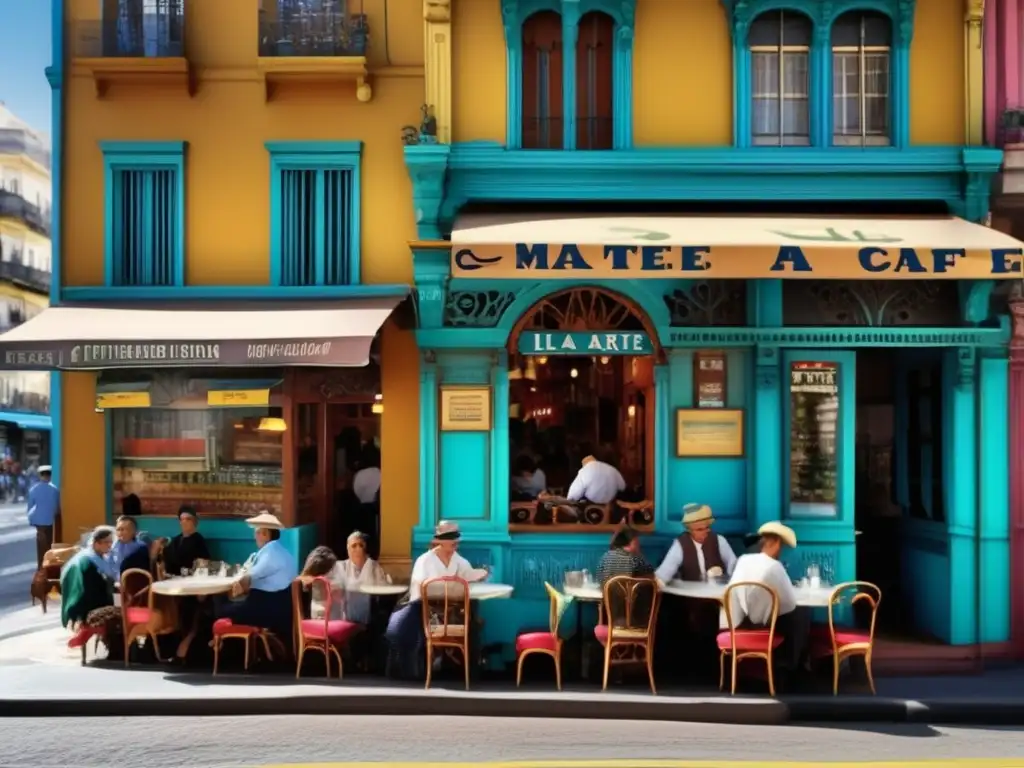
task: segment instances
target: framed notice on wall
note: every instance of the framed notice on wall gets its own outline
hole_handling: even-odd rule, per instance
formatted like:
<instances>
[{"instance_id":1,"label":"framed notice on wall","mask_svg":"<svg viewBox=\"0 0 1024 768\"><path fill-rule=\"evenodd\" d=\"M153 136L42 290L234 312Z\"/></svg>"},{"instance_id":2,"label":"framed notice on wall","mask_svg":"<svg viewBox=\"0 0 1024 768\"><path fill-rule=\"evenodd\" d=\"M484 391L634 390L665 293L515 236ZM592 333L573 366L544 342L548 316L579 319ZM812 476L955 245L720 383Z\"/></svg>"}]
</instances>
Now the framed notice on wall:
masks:
<instances>
[{"instance_id":1,"label":"framed notice on wall","mask_svg":"<svg viewBox=\"0 0 1024 768\"><path fill-rule=\"evenodd\" d=\"M737 409L684 408L676 410L676 457L694 458L703 457L742 457L744 453L744 412Z\"/></svg>"},{"instance_id":2,"label":"framed notice on wall","mask_svg":"<svg viewBox=\"0 0 1024 768\"><path fill-rule=\"evenodd\" d=\"M466 387L442 387L440 393L441 431L490 431L492 422L491 388L487 387Z\"/></svg>"},{"instance_id":3,"label":"framed notice on wall","mask_svg":"<svg viewBox=\"0 0 1024 768\"><path fill-rule=\"evenodd\" d=\"M705 351L697 351L694 356L693 384L694 388L693 404L698 408L717 408L721 409L726 407L727 359L724 351Z\"/></svg>"}]
</instances>

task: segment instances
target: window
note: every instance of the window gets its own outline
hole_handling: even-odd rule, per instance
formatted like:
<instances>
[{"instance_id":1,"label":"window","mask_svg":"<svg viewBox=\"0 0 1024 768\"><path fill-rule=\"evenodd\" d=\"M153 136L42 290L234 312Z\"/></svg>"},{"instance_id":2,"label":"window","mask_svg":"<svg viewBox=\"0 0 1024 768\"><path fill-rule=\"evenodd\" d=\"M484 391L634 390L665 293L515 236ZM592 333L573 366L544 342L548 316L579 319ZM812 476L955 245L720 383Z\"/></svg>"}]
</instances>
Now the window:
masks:
<instances>
[{"instance_id":1,"label":"window","mask_svg":"<svg viewBox=\"0 0 1024 768\"><path fill-rule=\"evenodd\" d=\"M614 25L613 19L605 13L591 12L583 16L579 22L576 52L576 78L577 111L576 118L576 149L611 149L613 145L613 102L612 69Z\"/></svg>"},{"instance_id":2,"label":"window","mask_svg":"<svg viewBox=\"0 0 1024 768\"><path fill-rule=\"evenodd\" d=\"M271 157L271 271L273 284L287 286L346 285L359 283L360 190L359 175L361 142L317 143L275 143L267 144Z\"/></svg>"},{"instance_id":3,"label":"window","mask_svg":"<svg viewBox=\"0 0 1024 768\"><path fill-rule=\"evenodd\" d=\"M754 144L781 146L809 144L809 54L812 35L812 25L810 19L802 14L788 11L777 11L762 14L751 25L748 41L751 55L752 87L752 132Z\"/></svg>"},{"instance_id":4,"label":"window","mask_svg":"<svg viewBox=\"0 0 1024 768\"><path fill-rule=\"evenodd\" d=\"M116 0L116 16L112 18L108 15L103 20L103 55L113 57L119 56L140 57L183 57L184 9L184 0ZM109 1L103 3L105 9L111 5Z\"/></svg>"},{"instance_id":5,"label":"window","mask_svg":"<svg viewBox=\"0 0 1024 768\"><path fill-rule=\"evenodd\" d=\"M522 26L523 63L522 68L522 92L523 104L522 147L532 149L563 149L563 63L562 24L560 15L549 10L531 15Z\"/></svg>"},{"instance_id":6,"label":"window","mask_svg":"<svg viewBox=\"0 0 1024 768\"><path fill-rule=\"evenodd\" d=\"M891 25L887 17L879 13L853 12L842 15L832 26L833 108L833 140L836 145L868 145L889 144L890 51Z\"/></svg>"},{"instance_id":7,"label":"window","mask_svg":"<svg viewBox=\"0 0 1024 768\"><path fill-rule=\"evenodd\" d=\"M105 157L106 204L105 217L105 283L110 286L171 286L184 284L184 142L148 143L102 142L101 146Z\"/></svg>"}]
</instances>

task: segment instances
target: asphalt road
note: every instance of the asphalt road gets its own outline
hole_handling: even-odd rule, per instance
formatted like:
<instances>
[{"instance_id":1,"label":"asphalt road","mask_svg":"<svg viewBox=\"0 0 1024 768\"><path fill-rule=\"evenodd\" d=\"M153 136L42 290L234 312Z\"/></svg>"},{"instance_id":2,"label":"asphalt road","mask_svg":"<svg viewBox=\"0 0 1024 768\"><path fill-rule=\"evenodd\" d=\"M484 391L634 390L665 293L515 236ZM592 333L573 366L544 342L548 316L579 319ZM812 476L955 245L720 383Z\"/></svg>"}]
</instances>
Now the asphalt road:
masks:
<instances>
[{"instance_id":1,"label":"asphalt road","mask_svg":"<svg viewBox=\"0 0 1024 768\"><path fill-rule=\"evenodd\" d=\"M144 765L148 768L204 768L298 763L403 761L416 762L485 762L525 760L690 760L823 762L949 760L960 758L1003 758L1024 756L1024 729L981 729L935 728L926 726L760 727L655 722L411 717L329 717L283 716L252 718L101 718L0 720L0 766L23 768L83 768Z\"/></svg>"},{"instance_id":2,"label":"asphalt road","mask_svg":"<svg viewBox=\"0 0 1024 768\"><path fill-rule=\"evenodd\" d=\"M35 543L35 531L26 522L26 505L22 503L13 505L0 505L0 615L13 609L23 608L29 605L29 585L36 568Z\"/></svg>"}]
</instances>

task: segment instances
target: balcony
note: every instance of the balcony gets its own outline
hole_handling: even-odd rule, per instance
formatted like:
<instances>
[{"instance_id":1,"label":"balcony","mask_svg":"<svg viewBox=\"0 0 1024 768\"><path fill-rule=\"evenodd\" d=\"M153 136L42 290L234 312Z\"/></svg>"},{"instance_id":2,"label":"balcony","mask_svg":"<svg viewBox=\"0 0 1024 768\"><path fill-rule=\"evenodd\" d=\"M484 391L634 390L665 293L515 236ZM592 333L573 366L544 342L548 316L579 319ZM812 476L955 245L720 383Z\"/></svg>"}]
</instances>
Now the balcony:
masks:
<instances>
[{"instance_id":1,"label":"balcony","mask_svg":"<svg viewBox=\"0 0 1024 768\"><path fill-rule=\"evenodd\" d=\"M98 98L106 98L111 85L137 85L151 87L171 87L186 90L190 96L194 93L194 81L191 68L185 54L185 16L182 0L156 0L155 4L129 3L122 5L122 12L115 18L77 22L74 28L73 45L73 65L89 73L92 77Z\"/></svg>"},{"instance_id":2,"label":"balcony","mask_svg":"<svg viewBox=\"0 0 1024 768\"><path fill-rule=\"evenodd\" d=\"M51 166L51 151L45 146L32 134L24 129L16 128L0 128L0 155L24 155L48 170Z\"/></svg>"},{"instance_id":3,"label":"balcony","mask_svg":"<svg viewBox=\"0 0 1024 768\"><path fill-rule=\"evenodd\" d=\"M295 84L335 87L354 82L356 98L362 103L372 100L372 89L369 82L366 54L369 38L369 27L364 13L351 13L328 9L321 12L298 11L281 5L277 10L278 18L273 18L261 11L259 29L259 70L264 80L267 101L271 101L282 85Z\"/></svg>"},{"instance_id":4,"label":"balcony","mask_svg":"<svg viewBox=\"0 0 1024 768\"><path fill-rule=\"evenodd\" d=\"M0 188L0 218L11 218L17 220L33 231L48 238L50 234L50 222L49 217L44 215L38 206L27 201L19 195Z\"/></svg>"},{"instance_id":5,"label":"balcony","mask_svg":"<svg viewBox=\"0 0 1024 768\"><path fill-rule=\"evenodd\" d=\"M49 294L51 282L51 272L22 264L17 258L10 261L0 260L0 281L6 281L22 287L33 292L41 294ZM21 254L14 254L15 257Z\"/></svg>"}]
</instances>

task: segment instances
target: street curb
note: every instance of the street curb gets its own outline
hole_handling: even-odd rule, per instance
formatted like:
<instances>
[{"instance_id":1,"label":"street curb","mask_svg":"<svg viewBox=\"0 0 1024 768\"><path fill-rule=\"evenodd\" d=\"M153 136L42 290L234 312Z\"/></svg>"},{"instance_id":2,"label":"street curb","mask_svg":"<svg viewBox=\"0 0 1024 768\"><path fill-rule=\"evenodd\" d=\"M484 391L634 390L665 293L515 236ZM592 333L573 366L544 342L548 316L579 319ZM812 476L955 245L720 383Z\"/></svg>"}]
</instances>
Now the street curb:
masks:
<instances>
[{"instance_id":1,"label":"street curb","mask_svg":"<svg viewBox=\"0 0 1024 768\"><path fill-rule=\"evenodd\" d=\"M880 722L943 725L1024 725L1024 700L972 698L966 699L913 699L879 698L788 697L783 699L789 711L789 721L794 723L827 722L846 723Z\"/></svg>"}]
</instances>

